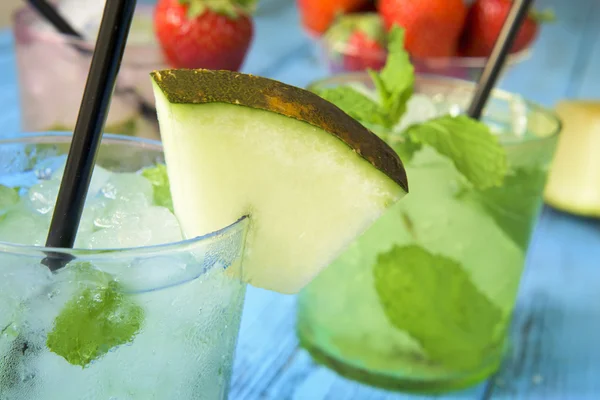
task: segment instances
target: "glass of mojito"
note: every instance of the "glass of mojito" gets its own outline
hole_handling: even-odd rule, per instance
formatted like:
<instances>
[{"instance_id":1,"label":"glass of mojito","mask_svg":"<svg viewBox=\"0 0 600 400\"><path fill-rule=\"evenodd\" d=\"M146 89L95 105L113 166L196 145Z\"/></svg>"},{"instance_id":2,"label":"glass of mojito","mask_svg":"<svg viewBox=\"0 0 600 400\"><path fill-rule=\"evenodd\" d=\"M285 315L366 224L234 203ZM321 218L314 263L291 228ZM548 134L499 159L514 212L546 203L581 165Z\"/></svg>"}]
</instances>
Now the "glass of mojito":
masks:
<instances>
[{"instance_id":1,"label":"glass of mojito","mask_svg":"<svg viewBox=\"0 0 600 400\"><path fill-rule=\"evenodd\" d=\"M381 73L341 75L314 83L310 89L333 101L382 137L403 157L411 187L407 197L396 204L300 293L297 316L297 331L301 344L317 360L349 378L389 389L422 392L437 392L465 387L486 378L497 369L508 344L507 334L531 235L541 204L541 195L561 124L553 112L524 100L518 95L496 90L491 97L481 121L473 121L463 115L473 95L474 85L466 81L432 76L414 76L412 67L401 51L397 51Z\"/></svg>"},{"instance_id":2,"label":"glass of mojito","mask_svg":"<svg viewBox=\"0 0 600 400\"><path fill-rule=\"evenodd\" d=\"M173 213L162 148L159 142L122 136L105 135L98 157L74 250L43 248L71 138L71 133L23 134L0 141L0 399L22 400L29 399L208 399L226 399L246 285L239 279L248 218L243 218L210 234L184 240L179 224ZM48 257L55 257L59 251L67 265L52 273L46 266Z\"/></svg>"},{"instance_id":3,"label":"glass of mojito","mask_svg":"<svg viewBox=\"0 0 600 400\"><path fill-rule=\"evenodd\" d=\"M55 130L73 131L94 49L94 40L74 38L58 33L31 7L24 7L15 13L13 20L21 109L21 130L27 132ZM152 88L147 75L154 69L160 69L166 65L154 35L152 20L152 5L138 5L133 21L106 125L105 132L155 139L159 139ZM95 38L99 25L104 2L63 1L57 4L60 13L71 16L72 24L87 38Z\"/></svg>"}]
</instances>

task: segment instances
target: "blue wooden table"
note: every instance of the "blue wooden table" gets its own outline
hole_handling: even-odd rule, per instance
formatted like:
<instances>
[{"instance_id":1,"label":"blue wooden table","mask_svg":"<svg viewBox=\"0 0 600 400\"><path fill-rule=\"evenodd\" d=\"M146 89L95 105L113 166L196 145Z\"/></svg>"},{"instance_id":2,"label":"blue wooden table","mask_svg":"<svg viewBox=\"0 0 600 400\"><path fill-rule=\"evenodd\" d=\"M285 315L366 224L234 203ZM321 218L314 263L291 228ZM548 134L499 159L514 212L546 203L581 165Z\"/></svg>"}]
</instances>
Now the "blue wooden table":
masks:
<instances>
[{"instance_id":1,"label":"blue wooden table","mask_svg":"<svg viewBox=\"0 0 600 400\"><path fill-rule=\"evenodd\" d=\"M305 351L299 348L294 331L296 298L250 288L247 295L230 395L231 400L271 399L276 400L329 400L363 399L369 400L434 399L600 399L600 348L597 344L600 337L600 221L586 220L545 208L534 235L512 328L513 346L498 374L478 387L444 396L422 397L385 392L349 381L324 368L315 365ZM501 83L502 87L549 106L562 98L600 98L600 3L596 0L538 0L538 6L553 6L559 21L545 27L533 50L533 58L510 71ZM293 1L263 0L256 21L256 38L243 71L273 78L302 87L327 73L314 57L313 45L302 33ZM19 130L19 116L12 38L9 32L0 32L0 125L5 132Z\"/></svg>"}]
</instances>

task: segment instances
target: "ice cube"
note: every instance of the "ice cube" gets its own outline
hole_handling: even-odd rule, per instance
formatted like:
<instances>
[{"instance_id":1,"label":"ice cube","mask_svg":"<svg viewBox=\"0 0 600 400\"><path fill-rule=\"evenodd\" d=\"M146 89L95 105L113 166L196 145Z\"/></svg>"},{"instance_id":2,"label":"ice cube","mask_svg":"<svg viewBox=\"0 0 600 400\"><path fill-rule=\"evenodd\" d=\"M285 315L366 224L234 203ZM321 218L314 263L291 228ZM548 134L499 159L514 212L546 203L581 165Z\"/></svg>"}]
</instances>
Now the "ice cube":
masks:
<instances>
[{"instance_id":1,"label":"ice cube","mask_svg":"<svg viewBox=\"0 0 600 400\"><path fill-rule=\"evenodd\" d=\"M153 245L181 241L183 237L179 223L176 217L165 207L151 206L141 212L140 217L139 224L141 228L149 230L151 233L151 238L148 243L149 245Z\"/></svg>"},{"instance_id":2,"label":"ice cube","mask_svg":"<svg viewBox=\"0 0 600 400\"><path fill-rule=\"evenodd\" d=\"M112 176L112 172L106 169L96 165L93 172L92 178L89 189L88 196L94 196L101 191L101 190L108 182Z\"/></svg>"},{"instance_id":3,"label":"ice cube","mask_svg":"<svg viewBox=\"0 0 600 400\"><path fill-rule=\"evenodd\" d=\"M117 228L105 228L107 229L102 229L95 232L90 235L86 247L90 249L107 249L116 248L120 247L119 242L117 236Z\"/></svg>"},{"instance_id":4,"label":"ice cube","mask_svg":"<svg viewBox=\"0 0 600 400\"><path fill-rule=\"evenodd\" d=\"M17 207L4 215L0 222L0 241L20 244L41 246L44 245L49 227L49 219L46 215L37 214L23 207Z\"/></svg>"},{"instance_id":5,"label":"ice cube","mask_svg":"<svg viewBox=\"0 0 600 400\"><path fill-rule=\"evenodd\" d=\"M19 334L21 322L25 320L24 314L27 310L26 304L32 298L36 296L42 291L51 283L52 275L49 269L42 265L37 261L26 262L23 257L6 253L0 253L0 301L0 331L10 325L11 332L4 333Z\"/></svg>"},{"instance_id":6,"label":"ice cube","mask_svg":"<svg viewBox=\"0 0 600 400\"><path fill-rule=\"evenodd\" d=\"M411 125L426 121L436 117L439 115L439 111L436 105L429 96L421 94L414 94L408 101L406 111L399 123L393 128L395 132L402 132Z\"/></svg>"},{"instance_id":7,"label":"ice cube","mask_svg":"<svg viewBox=\"0 0 600 400\"><path fill-rule=\"evenodd\" d=\"M88 197L84 207L78 230L78 234L92 232L96 229L95 224L96 219L101 217L105 211L105 209L109 200L102 197Z\"/></svg>"},{"instance_id":8,"label":"ice cube","mask_svg":"<svg viewBox=\"0 0 600 400\"><path fill-rule=\"evenodd\" d=\"M32 186L29 190L28 195L29 203L32 209L42 214L46 214L52 211L54 208L60 186L60 181L56 180L44 180Z\"/></svg>"},{"instance_id":9,"label":"ice cube","mask_svg":"<svg viewBox=\"0 0 600 400\"><path fill-rule=\"evenodd\" d=\"M64 170L65 165L67 156L63 154L62 156L50 157L41 161L37 163L35 173L38 179L44 180L48 180L61 175Z\"/></svg>"},{"instance_id":10,"label":"ice cube","mask_svg":"<svg viewBox=\"0 0 600 400\"><path fill-rule=\"evenodd\" d=\"M129 290L137 292L156 290L172 286L193 280L201 275L205 272L199 263L194 263L192 257L185 254L179 255L161 256L150 258L146 258L137 260L120 274L119 278L125 287Z\"/></svg>"},{"instance_id":11,"label":"ice cube","mask_svg":"<svg viewBox=\"0 0 600 400\"><path fill-rule=\"evenodd\" d=\"M105 228L93 233L89 237L90 241L88 247L93 249L104 248L118 248L144 246L156 245L165 243L174 242L182 240L182 234L177 220L173 214L167 209L162 207L152 206L138 212L124 213L118 213L112 214L112 219L108 219L101 221L107 225ZM130 204L126 202L116 203L126 207Z\"/></svg>"},{"instance_id":12,"label":"ice cube","mask_svg":"<svg viewBox=\"0 0 600 400\"><path fill-rule=\"evenodd\" d=\"M123 225L136 225L139 221L139 212L149 206L148 205L147 201L143 196L139 196L134 200L130 201L114 200L103 198L103 201L99 201L95 215L94 224L96 228L116 228Z\"/></svg>"},{"instance_id":13,"label":"ice cube","mask_svg":"<svg viewBox=\"0 0 600 400\"><path fill-rule=\"evenodd\" d=\"M112 174L101 189L102 194L107 198L115 200L122 200L132 202L144 202L147 204L151 204L153 197L153 189L152 185L147 179L140 175L135 173L120 173L118 174Z\"/></svg>"}]
</instances>

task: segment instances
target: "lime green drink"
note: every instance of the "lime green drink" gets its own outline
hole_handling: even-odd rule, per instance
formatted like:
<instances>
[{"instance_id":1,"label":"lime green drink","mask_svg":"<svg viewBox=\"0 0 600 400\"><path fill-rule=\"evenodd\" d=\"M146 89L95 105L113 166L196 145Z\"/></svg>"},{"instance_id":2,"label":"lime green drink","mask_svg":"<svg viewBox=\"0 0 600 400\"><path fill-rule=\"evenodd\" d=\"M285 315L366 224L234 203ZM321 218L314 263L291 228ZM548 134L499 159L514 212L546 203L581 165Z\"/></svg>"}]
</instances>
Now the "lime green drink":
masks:
<instances>
[{"instance_id":1,"label":"lime green drink","mask_svg":"<svg viewBox=\"0 0 600 400\"><path fill-rule=\"evenodd\" d=\"M531 235L539 210L548 167L561 124L551 112L524 101L517 96L498 91L492 96L481 123L459 116L470 101L474 86L468 82L434 77L412 77L411 68L404 63L409 98L397 121L376 120L378 110L394 110L393 101L385 103L385 79L390 82L390 70L379 75L346 75L318 82L310 89L332 99L343 86L347 92L337 100L341 107L361 118L360 112L351 106L363 100L361 108L371 110L362 120L383 137L402 155L411 185L409 195L394 206L348 249L302 291L299 298L297 330L301 343L313 357L343 375L369 384L397 390L433 392L467 386L487 377L498 367L507 343L507 333ZM397 53L393 71L402 70ZM379 85L383 81L384 88L374 89L373 78ZM403 80L401 73L391 82Z\"/></svg>"}]
</instances>

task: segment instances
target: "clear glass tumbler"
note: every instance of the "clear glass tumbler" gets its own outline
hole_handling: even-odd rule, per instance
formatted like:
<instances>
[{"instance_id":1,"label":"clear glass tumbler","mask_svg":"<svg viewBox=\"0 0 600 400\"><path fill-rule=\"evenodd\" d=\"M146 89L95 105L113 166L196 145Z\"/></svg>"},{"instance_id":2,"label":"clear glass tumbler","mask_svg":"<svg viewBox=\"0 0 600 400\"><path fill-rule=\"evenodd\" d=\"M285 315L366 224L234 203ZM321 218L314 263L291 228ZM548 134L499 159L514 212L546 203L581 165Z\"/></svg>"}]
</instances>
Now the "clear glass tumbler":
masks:
<instances>
[{"instance_id":1,"label":"clear glass tumbler","mask_svg":"<svg viewBox=\"0 0 600 400\"><path fill-rule=\"evenodd\" d=\"M94 42L70 37L58 33L44 22L36 11L27 6L15 12L13 24L21 107L21 129L26 132L43 131L73 131L90 65ZM151 5L140 5L136 10L106 125L105 132L155 139L160 139L154 106L154 99L149 75L152 70L167 68L160 48L154 36Z\"/></svg>"},{"instance_id":2,"label":"clear glass tumbler","mask_svg":"<svg viewBox=\"0 0 600 400\"><path fill-rule=\"evenodd\" d=\"M22 400L141 399L226 399L246 286L239 280L247 220L243 219L216 232L175 243L135 248L92 250L79 249L67 250L0 242L0 399ZM27 187L43 180L49 175L49 161L68 152L71 134L27 134L0 140L0 183L5 187ZM120 136L105 135L96 164L115 172L133 172L164 160L159 142ZM73 260L53 274L44 264L44 260L56 252L67 254ZM75 361L87 355L81 349L89 350L91 346L79 346L102 339L93 349L106 354L83 366ZM44 217L29 211L18 228L14 228L15 238L23 229L41 229L34 224ZM114 346L111 340L135 323L139 330L128 343ZM67 357L51 349L52 346L79 349ZM0 228L8 214L0 213ZM116 324L118 329L104 330L111 324Z\"/></svg>"},{"instance_id":3,"label":"clear glass tumbler","mask_svg":"<svg viewBox=\"0 0 600 400\"><path fill-rule=\"evenodd\" d=\"M497 90L490 99L482 119L497 135L507 155L508 173L501 186L483 190L473 189L448 159L428 148L417 151L410 160L404 159L411 192L379 220L344 253L300 293L298 306L297 331L301 343L314 358L347 377L388 389L421 392L438 392L466 387L486 378L499 367L507 342L507 335L531 234L542 202L541 196L561 125L553 112L525 101L517 95ZM434 103L436 110L422 110L433 114L458 113L466 109L473 94L474 85L468 82L446 78L420 76L414 92L427 95ZM360 83L373 86L367 74L348 74L317 82L312 88ZM386 137L393 147L399 138L389 131Z\"/></svg>"}]
</instances>

